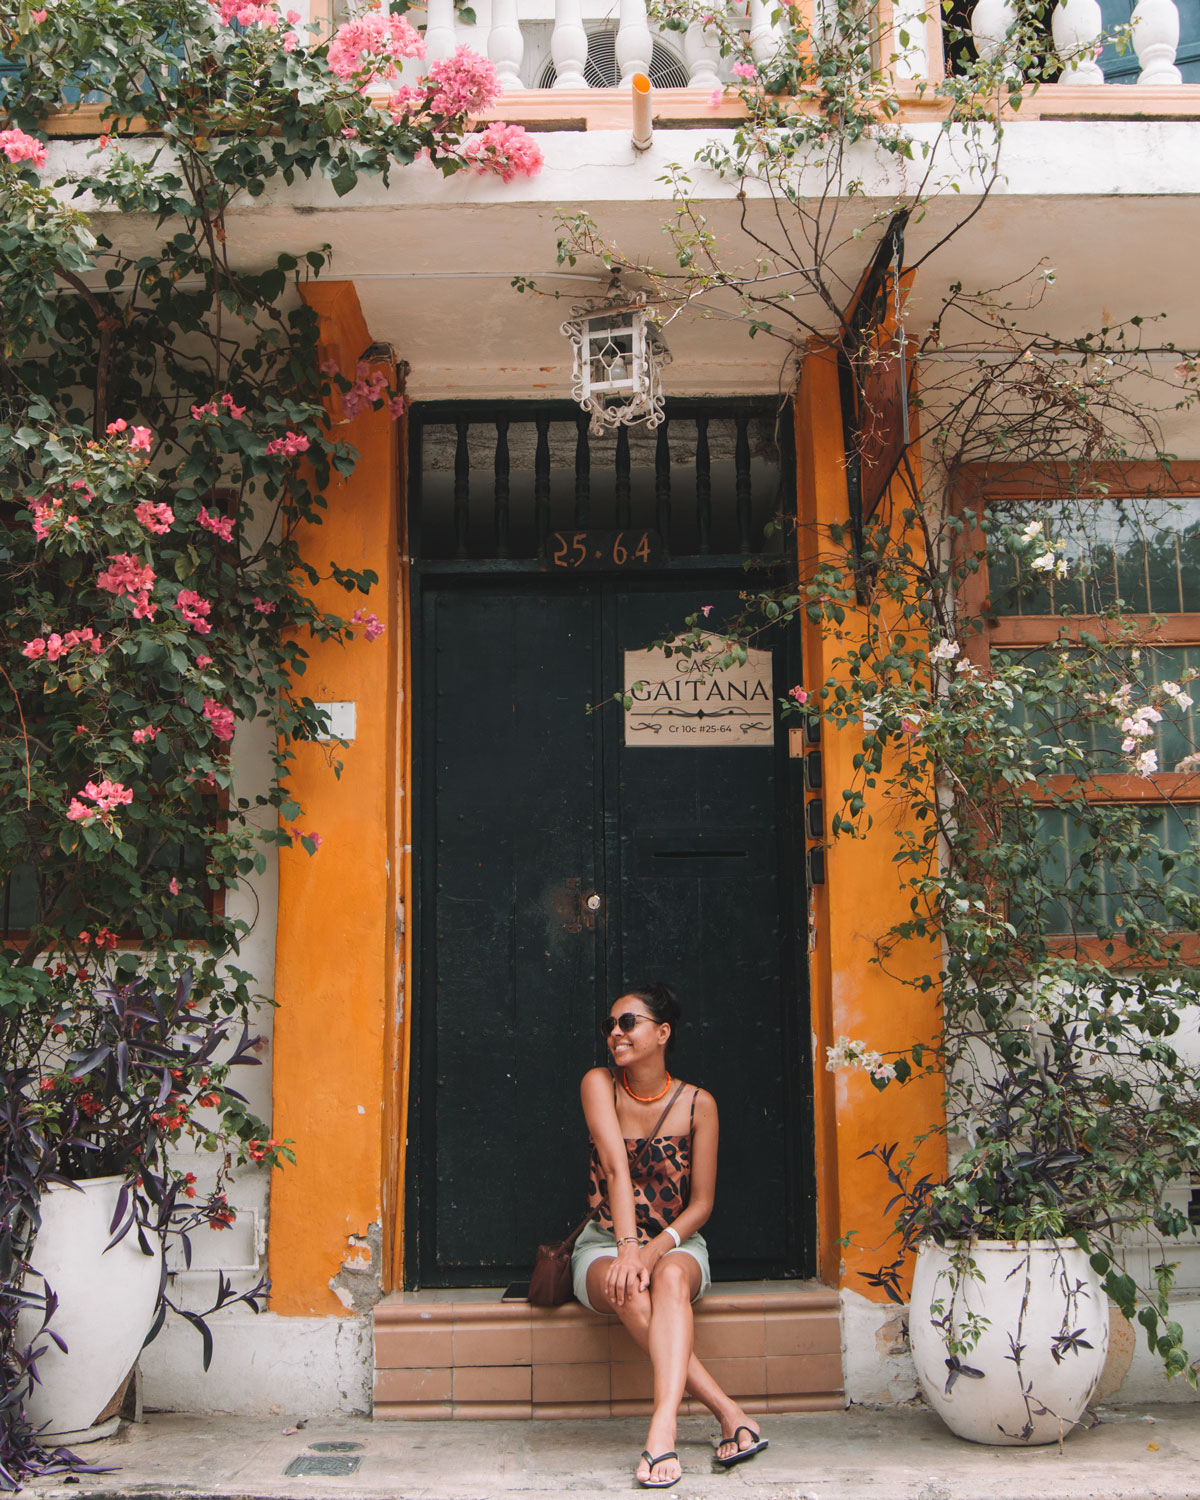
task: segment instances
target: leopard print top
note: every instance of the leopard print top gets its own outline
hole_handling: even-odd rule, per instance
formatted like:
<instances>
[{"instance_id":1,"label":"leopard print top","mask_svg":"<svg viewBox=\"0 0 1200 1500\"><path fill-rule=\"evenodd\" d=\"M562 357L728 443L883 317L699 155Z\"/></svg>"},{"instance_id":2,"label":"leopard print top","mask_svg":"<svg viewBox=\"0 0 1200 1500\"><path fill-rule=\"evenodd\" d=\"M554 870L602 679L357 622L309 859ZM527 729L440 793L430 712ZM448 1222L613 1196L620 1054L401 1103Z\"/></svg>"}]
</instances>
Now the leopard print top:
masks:
<instances>
[{"instance_id":1,"label":"leopard print top","mask_svg":"<svg viewBox=\"0 0 1200 1500\"><path fill-rule=\"evenodd\" d=\"M641 1240L646 1241L661 1233L688 1205L690 1186L692 1133L697 1090L693 1088L688 1133L683 1135L661 1135L653 1138L647 1150L642 1150L646 1138L625 1137L634 1197L637 1232ZM613 1229L607 1182L593 1141L590 1153L589 1193L589 1218L605 1228Z\"/></svg>"}]
</instances>

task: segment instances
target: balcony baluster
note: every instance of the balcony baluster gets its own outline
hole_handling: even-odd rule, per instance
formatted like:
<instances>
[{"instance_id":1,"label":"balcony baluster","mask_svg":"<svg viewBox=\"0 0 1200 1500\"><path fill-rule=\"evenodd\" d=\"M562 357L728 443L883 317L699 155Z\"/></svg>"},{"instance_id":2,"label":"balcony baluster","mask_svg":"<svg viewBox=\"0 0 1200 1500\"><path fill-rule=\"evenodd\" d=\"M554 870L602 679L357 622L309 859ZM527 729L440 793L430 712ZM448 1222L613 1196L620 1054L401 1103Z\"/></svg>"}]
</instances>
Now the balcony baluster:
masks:
<instances>
[{"instance_id":1,"label":"balcony baluster","mask_svg":"<svg viewBox=\"0 0 1200 1500\"><path fill-rule=\"evenodd\" d=\"M977 53L984 61L993 62L1001 55L1009 32L1017 18L1016 6L1010 0L979 0L971 15L971 30Z\"/></svg>"},{"instance_id":2,"label":"balcony baluster","mask_svg":"<svg viewBox=\"0 0 1200 1500\"><path fill-rule=\"evenodd\" d=\"M1132 42L1141 68L1137 84L1165 84L1174 85L1182 83L1182 75L1175 62L1180 32L1179 10L1174 0L1139 0L1132 14Z\"/></svg>"},{"instance_id":3,"label":"balcony baluster","mask_svg":"<svg viewBox=\"0 0 1200 1500\"><path fill-rule=\"evenodd\" d=\"M689 87L713 91L722 87L718 71L720 52L719 42L713 31L698 21L691 21L688 26L684 41L684 55L689 77Z\"/></svg>"},{"instance_id":4,"label":"balcony baluster","mask_svg":"<svg viewBox=\"0 0 1200 1500\"><path fill-rule=\"evenodd\" d=\"M1098 85L1104 83L1104 75L1095 59L1103 28L1101 9L1096 0L1060 0L1052 15L1052 33L1055 46L1064 64L1064 71L1059 81L1068 84Z\"/></svg>"},{"instance_id":5,"label":"balcony baluster","mask_svg":"<svg viewBox=\"0 0 1200 1500\"><path fill-rule=\"evenodd\" d=\"M492 0L491 24L488 41L488 54L495 67L498 81L503 92L522 89L520 72L524 51L524 42L518 19L518 0Z\"/></svg>"},{"instance_id":6,"label":"balcony baluster","mask_svg":"<svg viewBox=\"0 0 1200 1500\"><path fill-rule=\"evenodd\" d=\"M588 54L588 38L583 24L581 0L555 0L555 21L551 42L551 51L556 70L554 89L583 89L588 87L584 72Z\"/></svg>"},{"instance_id":7,"label":"balcony baluster","mask_svg":"<svg viewBox=\"0 0 1200 1500\"><path fill-rule=\"evenodd\" d=\"M769 65L781 48L783 39L781 26L772 20L773 13L778 8L777 0L749 0L749 38L751 52L760 70Z\"/></svg>"},{"instance_id":8,"label":"balcony baluster","mask_svg":"<svg viewBox=\"0 0 1200 1500\"><path fill-rule=\"evenodd\" d=\"M426 64L452 56L456 49L455 16L454 0L427 0L427 23L425 31Z\"/></svg>"},{"instance_id":9,"label":"balcony baluster","mask_svg":"<svg viewBox=\"0 0 1200 1500\"><path fill-rule=\"evenodd\" d=\"M645 0L620 0L619 25L615 45L616 56L620 69L620 81L627 82L636 72L649 76L653 42L648 23Z\"/></svg>"}]
</instances>

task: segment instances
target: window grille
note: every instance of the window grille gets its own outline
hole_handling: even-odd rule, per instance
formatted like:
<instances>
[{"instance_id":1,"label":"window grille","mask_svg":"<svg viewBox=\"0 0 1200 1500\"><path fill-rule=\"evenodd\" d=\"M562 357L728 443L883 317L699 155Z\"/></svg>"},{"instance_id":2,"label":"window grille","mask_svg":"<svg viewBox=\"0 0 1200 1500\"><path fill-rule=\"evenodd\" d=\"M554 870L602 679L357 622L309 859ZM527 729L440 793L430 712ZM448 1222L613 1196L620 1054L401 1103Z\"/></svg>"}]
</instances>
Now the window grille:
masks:
<instances>
[{"instance_id":1,"label":"window grille","mask_svg":"<svg viewBox=\"0 0 1200 1500\"><path fill-rule=\"evenodd\" d=\"M636 426L598 437L589 434L587 416L571 403L438 403L413 406L411 429L409 524L412 551L420 560L545 560L550 537L565 529L639 530L652 532L664 556L671 561L782 556L786 543L779 528L768 539L767 524L796 508L791 405L759 400L667 402L666 419L656 430Z\"/></svg>"}]
</instances>

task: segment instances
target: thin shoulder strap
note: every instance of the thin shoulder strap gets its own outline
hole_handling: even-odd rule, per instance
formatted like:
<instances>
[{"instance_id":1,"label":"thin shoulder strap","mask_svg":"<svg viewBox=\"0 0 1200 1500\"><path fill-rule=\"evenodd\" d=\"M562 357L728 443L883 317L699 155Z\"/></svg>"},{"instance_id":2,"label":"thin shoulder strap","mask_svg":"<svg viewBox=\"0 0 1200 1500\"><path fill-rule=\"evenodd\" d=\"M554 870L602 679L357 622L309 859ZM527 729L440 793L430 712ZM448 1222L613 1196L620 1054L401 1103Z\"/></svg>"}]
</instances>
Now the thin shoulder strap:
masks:
<instances>
[{"instance_id":1,"label":"thin shoulder strap","mask_svg":"<svg viewBox=\"0 0 1200 1500\"><path fill-rule=\"evenodd\" d=\"M642 1146L634 1159L635 1163L640 1159L642 1155L649 1147L651 1143L657 1136L664 1122L686 1084L681 1082L671 1096L652 1130L643 1141Z\"/></svg>"},{"instance_id":2,"label":"thin shoulder strap","mask_svg":"<svg viewBox=\"0 0 1200 1500\"><path fill-rule=\"evenodd\" d=\"M691 1107L689 1121L689 1133L694 1132L694 1121L695 1105L698 1094L698 1086L693 1091L691 1102Z\"/></svg>"},{"instance_id":3,"label":"thin shoulder strap","mask_svg":"<svg viewBox=\"0 0 1200 1500\"><path fill-rule=\"evenodd\" d=\"M618 1100L618 1093L615 1072L612 1077L613 1097L614 1108L615 1110Z\"/></svg>"}]
</instances>

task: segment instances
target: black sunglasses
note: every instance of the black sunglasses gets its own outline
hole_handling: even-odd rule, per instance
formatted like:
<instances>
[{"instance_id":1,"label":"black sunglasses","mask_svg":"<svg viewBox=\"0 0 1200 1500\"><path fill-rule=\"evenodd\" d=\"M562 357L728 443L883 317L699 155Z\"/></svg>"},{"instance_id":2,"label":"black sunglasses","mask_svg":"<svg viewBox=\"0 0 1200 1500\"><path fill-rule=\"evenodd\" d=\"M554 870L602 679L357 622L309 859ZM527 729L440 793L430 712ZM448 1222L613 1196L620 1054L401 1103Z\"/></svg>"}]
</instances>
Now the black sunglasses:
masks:
<instances>
[{"instance_id":1,"label":"black sunglasses","mask_svg":"<svg viewBox=\"0 0 1200 1500\"><path fill-rule=\"evenodd\" d=\"M618 1027L625 1034L630 1033L639 1022L645 1020L653 1020L648 1016L637 1013L626 1012L617 1017L607 1016L601 1023L600 1029L604 1037L610 1036L613 1030Z\"/></svg>"}]
</instances>

